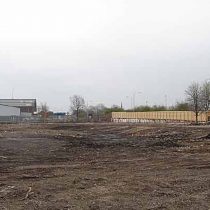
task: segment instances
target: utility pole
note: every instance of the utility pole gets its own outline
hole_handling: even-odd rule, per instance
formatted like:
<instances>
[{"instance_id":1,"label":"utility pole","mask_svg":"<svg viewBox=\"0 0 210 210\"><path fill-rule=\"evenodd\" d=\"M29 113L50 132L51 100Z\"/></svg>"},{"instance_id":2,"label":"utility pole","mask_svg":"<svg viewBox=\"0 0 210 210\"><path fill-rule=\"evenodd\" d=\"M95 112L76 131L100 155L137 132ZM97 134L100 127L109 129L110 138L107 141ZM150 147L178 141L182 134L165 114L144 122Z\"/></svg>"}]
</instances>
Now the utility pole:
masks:
<instances>
[{"instance_id":1,"label":"utility pole","mask_svg":"<svg viewBox=\"0 0 210 210\"><path fill-rule=\"evenodd\" d=\"M166 94L165 97L165 105L167 109L168 103L168 98Z\"/></svg>"},{"instance_id":2,"label":"utility pole","mask_svg":"<svg viewBox=\"0 0 210 210\"><path fill-rule=\"evenodd\" d=\"M14 99L14 88L12 88L12 99Z\"/></svg>"},{"instance_id":3,"label":"utility pole","mask_svg":"<svg viewBox=\"0 0 210 210\"><path fill-rule=\"evenodd\" d=\"M131 109L130 107L131 111L133 106L132 100L133 102L132 96L126 96L126 99L129 99L130 97L130 103Z\"/></svg>"},{"instance_id":4,"label":"utility pole","mask_svg":"<svg viewBox=\"0 0 210 210\"><path fill-rule=\"evenodd\" d=\"M133 111L135 111L135 100L136 94L141 94L143 92L138 91L140 92L134 92L133 95Z\"/></svg>"}]
</instances>

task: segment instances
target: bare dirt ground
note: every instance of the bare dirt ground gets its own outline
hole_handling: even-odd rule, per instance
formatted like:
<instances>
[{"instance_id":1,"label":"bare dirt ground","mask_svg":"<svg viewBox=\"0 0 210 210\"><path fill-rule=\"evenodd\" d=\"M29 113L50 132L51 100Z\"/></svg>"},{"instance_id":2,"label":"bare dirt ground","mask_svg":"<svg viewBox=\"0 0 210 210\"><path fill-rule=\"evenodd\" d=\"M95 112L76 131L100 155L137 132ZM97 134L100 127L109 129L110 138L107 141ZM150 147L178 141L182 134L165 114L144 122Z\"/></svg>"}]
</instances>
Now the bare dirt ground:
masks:
<instances>
[{"instance_id":1,"label":"bare dirt ground","mask_svg":"<svg viewBox=\"0 0 210 210\"><path fill-rule=\"evenodd\" d=\"M67 209L80 210L117 209L135 210L144 209L200 209L209 210L210 208L210 127L206 126L162 125L144 125L114 124L108 123L106 124L76 124L0 125L0 210L18 210L23 209L30 210L39 209L44 210Z\"/></svg>"}]
</instances>

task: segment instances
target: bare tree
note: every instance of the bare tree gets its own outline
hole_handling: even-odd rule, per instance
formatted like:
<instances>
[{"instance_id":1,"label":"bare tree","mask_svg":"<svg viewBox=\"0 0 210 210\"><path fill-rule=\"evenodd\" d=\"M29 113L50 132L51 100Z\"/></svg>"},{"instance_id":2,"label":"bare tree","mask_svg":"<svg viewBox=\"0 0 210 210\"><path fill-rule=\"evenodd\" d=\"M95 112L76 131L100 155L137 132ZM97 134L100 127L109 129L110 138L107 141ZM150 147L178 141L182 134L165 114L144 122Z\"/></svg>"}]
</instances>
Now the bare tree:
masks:
<instances>
[{"instance_id":1,"label":"bare tree","mask_svg":"<svg viewBox=\"0 0 210 210\"><path fill-rule=\"evenodd\" d=\"M88 112L92 117L93 118L98 121L102 120L101 119L105 114L106 108L104 104L99 104L95 106L89 106L88 108Z\"/></svg>"},{"instance_id":2,"label":"bare tree","mask_svg":"<svg viewBox=\"0 0 210 210\"><path fill-rule=\"evenodd\" d=\"M185 92L187 97L187 101L191 110L195 113L196 117L196 125L198 122L198 118L199 114L202 110L203 109L202 102L202 90L199 84L200 83L193 82L187 89Z\"/></svg>"},{"instance_id":3,"label":"bare tree","mask_svg":"<svg viewBox=\"0 0 210 210\"><path fill-rule=\"evenodd\" d=\"M203 109L204 111L208 111L210 106L210 82L205 81L202 86L201 88L202 96L201 95L202 99L202 103Z\"/></svg>"},{"instance_id":4,"label":"bare tree","mask_svg":"<svg viewBox=\"0 0 210 210\"><path fill-rule=\"evenodd\" d=\"M72 95L74 96L70 97L71 104L71 108L73 112L76 112L77 122L79 119L79 114L80 110L82 110L85 106L85 101L83 97L79 95Z\"/></svg>"},{"instance_id":5,"label":"bare tree","mask_svg":"<svg viewBox=\"0 0 210 210\"><path fill-rule=\"evenodd\" d=\"M48 116L49 108L46 102L45 103L41 103L38 109L38 110L42 117L44 121L45 123L45 121Z\"/></svg>"},{"instance_id":6,"label":"bare tree","mask_svg":"<svg viewBox=\"0 0 210 210\"><path fill-rule=\"evenodd\" d=\"M46 102L45 103L41 103L40 106L40 112L48 112L49 110L49 108Z\"/></svg>"}]
</instances>

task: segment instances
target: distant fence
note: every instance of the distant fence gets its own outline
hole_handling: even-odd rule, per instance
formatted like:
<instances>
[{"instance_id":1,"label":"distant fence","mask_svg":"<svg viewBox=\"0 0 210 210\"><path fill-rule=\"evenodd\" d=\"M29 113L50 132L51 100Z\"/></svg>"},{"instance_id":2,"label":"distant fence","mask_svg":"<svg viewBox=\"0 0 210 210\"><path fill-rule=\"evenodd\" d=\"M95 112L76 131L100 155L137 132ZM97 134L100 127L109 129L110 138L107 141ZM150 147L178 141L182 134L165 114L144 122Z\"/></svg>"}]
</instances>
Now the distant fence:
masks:
<instances>
[{"instance_id":1,"label":"distant fence","mask_svg":"<svg viewBox=\"0 0 210 210\"><path fill-rule=\"evenodd\" d=\"M37 117L31 117L15 116L0 116L0 123L17 123L32 122L41 122L41 118Z\"/></svg>"},{"instance_id":2,"label":"distant fence","mask_svg":"<svg viewBox=\"0 0 210 210\"><path fill-rule=\"evenodd\" d=\"M69 118L67 116L62 118L54 117L52 117L44 118L40 116L32 116L28 117L22 116L0 116L0 123L42 123L44 122L49 123L64 122L68 122L69 120Z\"/></svg>"},{"instance_id":3,"label":"distant fence","mask_svg":"<svg viewBox=\"0 0 210 210\"><path fill-rule=\"evenodd\" d=\"M21 118L20 120L20 117L16 116L0 116L0 123L15 123L20 122Z\"/></svg>"},{"instance_id":4,"label":"distant fence","mask_svg":"<svg viewBox=\"0 0 210 210\"><path fill-rule=\"evenodd\" d=\"M158 122L156 121L163 122L194 122L196 121L196 117L194 112L188 111L158 111L154 112L112 112L112 121L115 122ZM210 112L206 112L204 113L199 114L198 119L199 122L209 122Z\"/></svg>"}]
</instances>

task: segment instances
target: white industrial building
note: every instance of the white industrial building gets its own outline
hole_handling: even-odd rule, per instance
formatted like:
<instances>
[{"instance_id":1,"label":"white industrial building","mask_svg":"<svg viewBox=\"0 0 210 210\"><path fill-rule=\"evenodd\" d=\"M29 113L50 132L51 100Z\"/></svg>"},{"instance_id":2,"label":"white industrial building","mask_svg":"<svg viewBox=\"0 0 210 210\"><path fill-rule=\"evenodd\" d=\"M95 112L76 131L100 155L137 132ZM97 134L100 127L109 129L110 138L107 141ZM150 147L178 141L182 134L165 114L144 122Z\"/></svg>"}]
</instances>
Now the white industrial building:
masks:
<instances>
[{"instance_id":1,"label":"white industrial building","mask_svg":"<svg viewBox=\"0 0 210 210\"><path fill-rule=\"evenodd\" d=\"M20 116L21 114L20 108L14 107L9 106L0 104L0 117L4 117L15 116Z\"/></svg>"},{"instance_id":2,"label":"white industrial building","mask_svg":"<svg viewBox=\"0 0 210 210\"><path fill-rule=\"evenodd\" d=\"M0 99L0 104L3 105L10 107L12 107L20 109L20 115L23 117L31 117L37 109L36 100L37 99Z\"/></svg>"}]
</instances>

